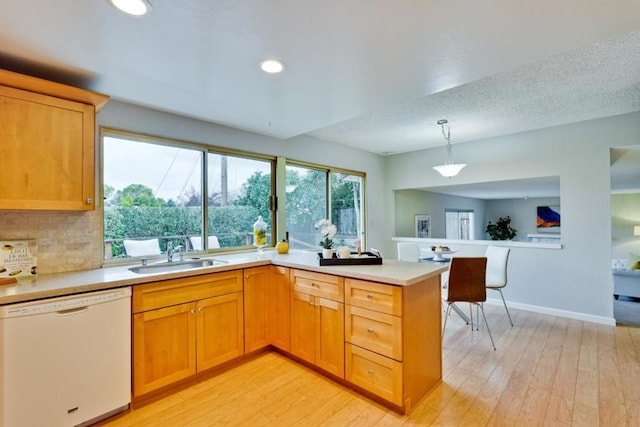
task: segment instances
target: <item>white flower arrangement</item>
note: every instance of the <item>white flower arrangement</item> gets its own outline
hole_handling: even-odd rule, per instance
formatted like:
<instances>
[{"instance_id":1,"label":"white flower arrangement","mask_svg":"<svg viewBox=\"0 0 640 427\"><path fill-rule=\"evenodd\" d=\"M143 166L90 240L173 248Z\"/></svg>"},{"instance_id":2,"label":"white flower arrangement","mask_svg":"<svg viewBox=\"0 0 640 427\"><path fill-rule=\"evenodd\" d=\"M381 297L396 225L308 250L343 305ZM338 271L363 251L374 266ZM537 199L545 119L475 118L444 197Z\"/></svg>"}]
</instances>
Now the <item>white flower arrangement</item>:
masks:
<instances>
[{"instance_id":1,"label":"white flower arrangement","mask_svg":"<svg viewBox=\"0 0 640 427\"><path fill-rule=\"evenodd\" d=\"M323 219L318 221L315 225L315 229L321 230L322 239L319 244L322 247L326 249L331 249L333 245L333 238L336 234L337 230L336 226L331 223L328 219Z\"/></svg>"}]
</instances>

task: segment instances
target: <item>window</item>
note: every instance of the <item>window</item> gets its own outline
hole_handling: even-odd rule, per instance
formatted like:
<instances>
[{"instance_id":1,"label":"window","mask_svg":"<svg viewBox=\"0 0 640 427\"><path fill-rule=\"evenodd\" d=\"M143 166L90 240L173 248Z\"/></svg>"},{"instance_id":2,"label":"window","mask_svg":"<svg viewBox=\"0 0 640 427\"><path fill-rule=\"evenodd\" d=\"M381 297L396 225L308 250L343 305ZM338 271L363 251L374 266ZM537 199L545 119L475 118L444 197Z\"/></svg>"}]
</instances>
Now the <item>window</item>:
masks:
<instances>
[{"instance_id":1,"label":"window","mask_svg":"<svg viewBox=\"0 0 640 427\"><path fill-rule=\"evenodd\" d=\"M360 239L363 245L367 242L362 241L364 235L362 226L363 222L362 208L363 178L364 177L352 174L339 172L333 172L330 174L331 184L331 215L332 221L336 226L338 231L336 237L339 245L344 245L355 247L355 241Z\"/></svg>"},{"instance_id":2,"label":"window","mask_svg":"<svg viewBox=\"0 0 640 427\"><path fill-rule=\"evenodd\" d=\"M314 225L319 219L328 218L337 226L336 246L345 245L354 246L358 238L365 244L363 201L364 173L336 170L329 167L304 165L282 158L277 161L284 176L276 177L276 158L106 129L102 129L104 212L104 259L113 259L159 255L166 252L169 245L193 252L221 251L232 248L247 248L252 246L253 225L260 215L267 224L267 246L275 244L276 231L281 237L288 230L292 249L318 250L319 235ZM287 187L280 192L287 196L277 212L276 182ZM286 228L277 231L276 224Z\"/></svg>"},{"instance_id":3,"label":"window","mask_svg":"<svg viewBox=\"0 0 640 427\"><path fill-rule=\"evenodd\" d=\"M291 248L317 250L320 236L315 228L315 224L319 219L328 218L337 227L337 233L334 239L336 246L348 245L355 248L355 241L364 237L363 229L362 198L364 177L353 173L324 170L292 164L288 164L286 168L286 226L289 233Z\"/></svg>"},{"instance_id":4,"label":"window","mask_svg":"<svg viewBox=\"0 0 640 427\"><path fill-rule=\"evenodd\" d=\"M104 223L105 259L157 255L165 253L169 244L187 251L206 251L210 249L242 247L251 245L252 226L259 214L270 226L272 218L269 202L272 192L272 176L273 160L214 152L210 149L151 138L106 131L103 136ZM273 227L268 227L268 245L272 240ZM205 205L202 194L208 194ZM207 177L206 182L203 177L204 169Z\"/></svg>"},{"instance_id":5,"label":"window","mask_svg":"<svg viewBox=\"0 0 640 427\"><path fill-rule=\"evenodd\" d=\"M215 236L214 245L218 244L222 248L248 246L253 244L252 235L253 226L259 215L269 225L267 229L267 245L272 245L272 216L269 203L272 192L272 162L268 161L241 157L226 154L208 153L207 181L208 185L208 236ZM207 240L211 243L211 237Z\"/></svg>"},{"instance_id":6,"label":"window","mask_svg":"<svg viewBox=\"0 0 640 427\"><path fill-rule=\"evenodd\" d=\"M291 249L317 249L319 240L318 233L314 228L317 221L324 218L329 218L327 207L327 171L288 164L286 168L286 229L289 233L289 244Z\"/></svg>"},{"instance_id":7,"label":"window","mask_svg":"<svg viewBox=\"0 0 640 427\"><path fill-rule=\"evenodd\" d=\"M446 230L446 239L461 240L475 240L473 232L474 228L474 212L466 210L456 210L446 209L445 212L446 220L445 224Z\"/></svg>"}]
</instances>

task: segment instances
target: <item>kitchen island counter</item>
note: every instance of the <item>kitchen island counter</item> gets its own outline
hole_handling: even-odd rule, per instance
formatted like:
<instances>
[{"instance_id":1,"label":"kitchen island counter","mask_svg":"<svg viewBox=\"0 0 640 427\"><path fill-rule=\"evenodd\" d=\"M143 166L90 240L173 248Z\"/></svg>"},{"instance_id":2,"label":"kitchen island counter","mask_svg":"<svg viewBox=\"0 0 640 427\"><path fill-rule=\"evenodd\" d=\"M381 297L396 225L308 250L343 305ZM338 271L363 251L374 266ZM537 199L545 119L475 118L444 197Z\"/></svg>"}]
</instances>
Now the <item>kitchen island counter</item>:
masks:
<instances>
[{"instance_id":1,"label":"kitchen island counter","mask_svg":"<svg viewBox=\"0 0 640 427\"><path fill-rule=\"evenodd\" d=\"M276 265L342 276L357 279L366 280L401 286L410 286L446 271L446 266L423 263L411 263L384 259L382 265L342 265L320 266L317 252L293 250L288 254L278 254L274 251L269 250L259 254L254 251L240 252L227 254L202 256L201 259L213 259L222 261L226 264L164 273L140 274L134 273L129 270L134 264L111 266L78 272L72 272L40 275L33 278L20 278L17 284L0 286L0 305L15 303L92 291L142 284L163 280L266 265ZM155 262L164 261L158 258Z\"/></svg>"}]
</instances>

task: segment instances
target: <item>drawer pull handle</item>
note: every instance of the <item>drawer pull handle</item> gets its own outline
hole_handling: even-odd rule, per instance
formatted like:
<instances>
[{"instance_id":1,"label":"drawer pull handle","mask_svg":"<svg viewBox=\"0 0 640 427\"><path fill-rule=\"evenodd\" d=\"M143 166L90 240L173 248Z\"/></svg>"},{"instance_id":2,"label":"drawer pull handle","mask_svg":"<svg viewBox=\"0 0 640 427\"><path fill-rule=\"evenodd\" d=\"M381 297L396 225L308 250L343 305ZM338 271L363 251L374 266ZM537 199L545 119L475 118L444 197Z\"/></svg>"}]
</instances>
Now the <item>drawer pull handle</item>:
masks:
<instances>
[{"instance_id":1,"label":"drawer pull handle","mask_svg":"<svg viewBox=\"0 0 640 427\"><path fill-rule=\"evenodd\" d=\"M195 309L191 309L190 312L191 314L195 314Z\"/></svg>"},{"instance_id":2,"label":"drawer pull handle","mask_svg":"<svg viewBox=\"0 0 640 427\"><path fill-rule=\"evenodd\" d=\"M372 333L375 331L371 328L368 328L367 331L368 333Z\"/></svg>"},{"instance_id":3,"label":"drawer pull handle","mask_svg":"<svg viewBox=\"0 0 640 427\"><path fill-rule=\"evenodd\" d=\"M367 296L365 296L369 299L372 299L373 297L373 295L371 294L367 294Z\"/></svg>"},{"instance_id":4,"label":"drawer pull handle","mask_svg":"<svg viewBox=\"0 0 640 427\"><path fill-rule=\"evenodd\" d=\"M370 375L373 375L374 373L375 372L371 369L370 369L366 372Z\"/></svg>"},{"instance_id":5,"label":"drawer pull handle","mask_svg":"<svg viewBox=\"0 0 640 427\"><path fill-rule=\"evenodd\" d=\"M198 310L200 312L204 311L203 310L203 307L199 307Z\"/></svg>"},{"instance_id":6,"label":"drawer pull handle","mask_svg":"<svg viewBox=\"0 0 640 427\"><path fill-rule=\"evenodd\" d=\"M317 287L319 287L316 283L312 282L311 285L313 287L319 288Z\"/></svg>"}]
</instances>

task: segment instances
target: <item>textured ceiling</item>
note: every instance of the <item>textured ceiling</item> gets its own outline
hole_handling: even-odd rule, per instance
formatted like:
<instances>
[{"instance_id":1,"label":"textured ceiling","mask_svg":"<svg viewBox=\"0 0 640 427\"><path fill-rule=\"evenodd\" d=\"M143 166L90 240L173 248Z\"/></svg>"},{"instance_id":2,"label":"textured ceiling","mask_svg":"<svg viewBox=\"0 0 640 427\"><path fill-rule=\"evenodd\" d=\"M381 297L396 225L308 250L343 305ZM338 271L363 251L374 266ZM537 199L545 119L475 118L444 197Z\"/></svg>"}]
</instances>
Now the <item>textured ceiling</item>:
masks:
<instances>
[{"instance_id":1,"label":"textured ceiling","mask_svg":"<svg viewBox=\"0 0 640 427\"><path fill-rule=\"evenodd\" d=\"M339 142L380 153L389 153L418 150L444 144L444 140L434 118L448 118L453 143L463 142L632 112L640 110L640 30L626 35L544 60L434 94L418 98L412 102L395 106L385 111L368 114L310 133L319 138Z\"/></svg>"}]
</instances>

